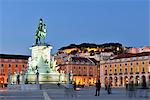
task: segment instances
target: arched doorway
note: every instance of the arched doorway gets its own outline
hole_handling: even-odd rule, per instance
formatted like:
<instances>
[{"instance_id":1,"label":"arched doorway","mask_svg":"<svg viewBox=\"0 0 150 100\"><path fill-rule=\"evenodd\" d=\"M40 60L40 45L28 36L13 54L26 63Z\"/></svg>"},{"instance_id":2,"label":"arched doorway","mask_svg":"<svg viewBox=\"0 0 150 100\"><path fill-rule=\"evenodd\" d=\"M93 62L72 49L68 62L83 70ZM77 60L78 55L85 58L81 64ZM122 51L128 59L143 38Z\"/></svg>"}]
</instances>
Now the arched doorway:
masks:
<instances>
[{"instance_id":1,"label":"arched doorway","mask_svg":"<svg viewBox=\"0 0 150 100\"><path fill-rule=\"evenodd\" d=\"M140 77L138 76L136 76L136 79L135 84L138 86L140 83Z\"/></svg>"},{"instance_id":2,"label":"arched doorway","mask_svg":"<svg viewBox=\"0 0 150 100\"><path fill-rule=\"evenodd\" d=\"M145 82L146 82L146 78L144 74L142 77L142 83Z\"/></svg>"},{"instance_id":3,"label":"arched doorway","mask_svg":"<svg viewBox=\"0 0 150 100\"><path fill-rule=\"evenodd\" d=\"M149 87L150 85L150 74L148 77L149 83Z\"/></svg>"},{"instance_id":4,"label":"arched doorway","mask_svg":"<svg viewBox=\"0 0 150 100\"><path fill-rule=\"evenodd\" d=\"M117 86L118 78L116 77L114 77L114 85Z\"/></svg>"},{"instance_id":5,"label":"arched doorway","mask_svg":"<svg viewBox=\"0 0 150 100\"><path fill-rule=\"evenodd\" d=\"M106 87L108 84L108 79L109 78L105 77L105 83Z\"/></svg>"},{"instance_id":6,"label":"arched doorway","mask_svg":"<svg viewBox=\"0 0 150 100\"><path fill-rule=\"evenodd\" d=\"M113 78L111 77L110 76L109 81L111 86L113 86Z\"/></svg>"},{"instance_id":7,"label":"arched doorway","mask_svg":"<svg viewBox=\"0 0 150 100\"><path fill-rule=\"evenodd\" d=\"M4 77L1 77L0 80L0 88L3 88L4 86Z\"/></svg>"},{"instance_id":8,"label":"arched doorway","mask_svg":"<svg viewBox=\"0 0 150 100\"><path fill-rule=\"evenodd\" d=\"M120 82L119 86L123 86L123 78L124 77L120 76Z\"/></svg>"},{"instance_id":9,"label":"arched doorway","mask_svg":"<svg viewBox=\"0 0 150 100\"><path fill-rule=\"evenodd\" d=\"M129 82L127 75L126 77L125 75L124 80L125 85L128 84L128 80Z\"/></svg>"},{"instance_id":10,"label":"arched doorway","mask_svg":"<svg viewBox=\"0 0 150 100\"><path fill-rule=\"evenodd\" d=\"M132 75L130 78L130 82L133 82L134 84L134 77Z\"/></svg>"}]
</instances>

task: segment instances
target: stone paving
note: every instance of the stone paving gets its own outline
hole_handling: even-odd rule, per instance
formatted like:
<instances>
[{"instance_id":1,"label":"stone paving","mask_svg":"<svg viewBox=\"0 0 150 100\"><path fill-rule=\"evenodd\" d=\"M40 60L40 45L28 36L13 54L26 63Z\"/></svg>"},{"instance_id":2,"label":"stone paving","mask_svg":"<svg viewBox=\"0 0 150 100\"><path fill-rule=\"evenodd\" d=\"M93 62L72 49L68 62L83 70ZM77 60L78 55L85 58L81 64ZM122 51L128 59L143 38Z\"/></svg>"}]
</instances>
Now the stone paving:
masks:
<instances>
[{"instance_id":1,"label":"stone paving","mask_svg":"<svg viewBox=\"0 0 150 100\"><path fill-rule=\"evenodd\" d=\"M129 98L126 93L125 89L121 88L116 88L112 89L112 94L108 95L106 91L103 89L101 89L101 91L100 96L95 96L95 88L93 87L89 87L91 88L83 88L79 91L77 91L77 98L76 96L72 97L73 96L67 96L65 93L63 88L57 89L40 90L38 91L15 91L1 90L0 93L0 100L150 100L150 97L148 98L143 97L139 97L139 94L137 93L136 92L137 96L138 97L135 97ZM148 96L150 96L150 93L148 91ZM139 93L142 94L142 93L143 92Z\"/></svg>"}]
</instances>

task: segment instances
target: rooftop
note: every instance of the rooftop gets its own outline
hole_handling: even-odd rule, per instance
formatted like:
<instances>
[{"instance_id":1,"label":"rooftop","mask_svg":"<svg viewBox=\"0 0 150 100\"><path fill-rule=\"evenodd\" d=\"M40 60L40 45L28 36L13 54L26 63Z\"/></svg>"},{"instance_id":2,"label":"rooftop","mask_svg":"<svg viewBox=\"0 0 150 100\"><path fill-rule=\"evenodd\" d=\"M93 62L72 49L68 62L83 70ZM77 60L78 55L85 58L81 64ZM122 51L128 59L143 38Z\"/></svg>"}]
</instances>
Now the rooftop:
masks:
<instances>
[{"instance_id":1,"label":"rooftop","mask_svg":"<svg viewBox=\"0 0 150 100\"><path fill-rule=\"evenodd\" d=\"M137 57L146 56L150 56L150 52L145 52L141 53L133 54L129 53L125 54L120 54L113 58L114 59L126 58Z\"/></svg>"},{"instance_id":2,"label":"rooftop","mask_svg":"<svg viewBox=\"0 0 150 100\"><path fill-rule=\"evenodd\" d=\"M7 54L0 54L0 58L11 59L24 59L26 60L31 56L27 55L19 55Z\"/></svg>"}]
</instances>

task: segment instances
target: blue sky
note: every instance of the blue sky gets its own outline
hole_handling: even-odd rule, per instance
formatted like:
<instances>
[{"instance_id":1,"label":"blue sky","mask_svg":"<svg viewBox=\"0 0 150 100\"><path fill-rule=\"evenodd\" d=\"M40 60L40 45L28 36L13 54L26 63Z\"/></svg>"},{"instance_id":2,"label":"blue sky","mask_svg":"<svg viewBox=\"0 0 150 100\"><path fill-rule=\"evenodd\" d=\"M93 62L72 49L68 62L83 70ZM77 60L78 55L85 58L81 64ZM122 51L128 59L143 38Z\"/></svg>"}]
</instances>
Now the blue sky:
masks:
<instances>
[{"instance_id":1,"label":"blue sky","mask_svg":"<svg viewBox=\"0 0 150 100\"><path fill-rule=\"evenodd\" d=\"M30 54L29 48L35 41L34 37L36 28L40 17L42 17L47 26L47 36L46 41L53 46L52 52L55 53L60 47L70 45L68 44L74 43L79 44L84 42L101 44L108 42L119 42L126 46L139 47L150 45L149 16L149 4L148 0L0 0L0 53L17 54Z\"/></svg>"}]
</instances>

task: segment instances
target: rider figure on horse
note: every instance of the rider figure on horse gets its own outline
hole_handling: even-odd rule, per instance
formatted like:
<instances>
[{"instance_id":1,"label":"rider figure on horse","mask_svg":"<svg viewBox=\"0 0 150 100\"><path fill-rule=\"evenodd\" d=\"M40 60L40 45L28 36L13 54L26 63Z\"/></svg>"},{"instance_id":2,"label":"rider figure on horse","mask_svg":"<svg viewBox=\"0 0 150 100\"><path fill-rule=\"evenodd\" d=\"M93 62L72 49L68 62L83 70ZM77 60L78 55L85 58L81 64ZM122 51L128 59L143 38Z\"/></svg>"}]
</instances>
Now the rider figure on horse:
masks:
<instances>
[{"instance_id":1,"label":"rider figure on horse","mask_svg":"<svg viewBox=\"0 0 150 100\"><path fill-rule=\"evenodd\" d=\"M44 40L45 43L46 31L46 26L43 22L42 18L40 18L40 22L36 31L36 35L35 36L36 40L36 44L38 44L39 41L40 43L41 45L41 39L45 39Z\"/></svg>"}]
</instances>

